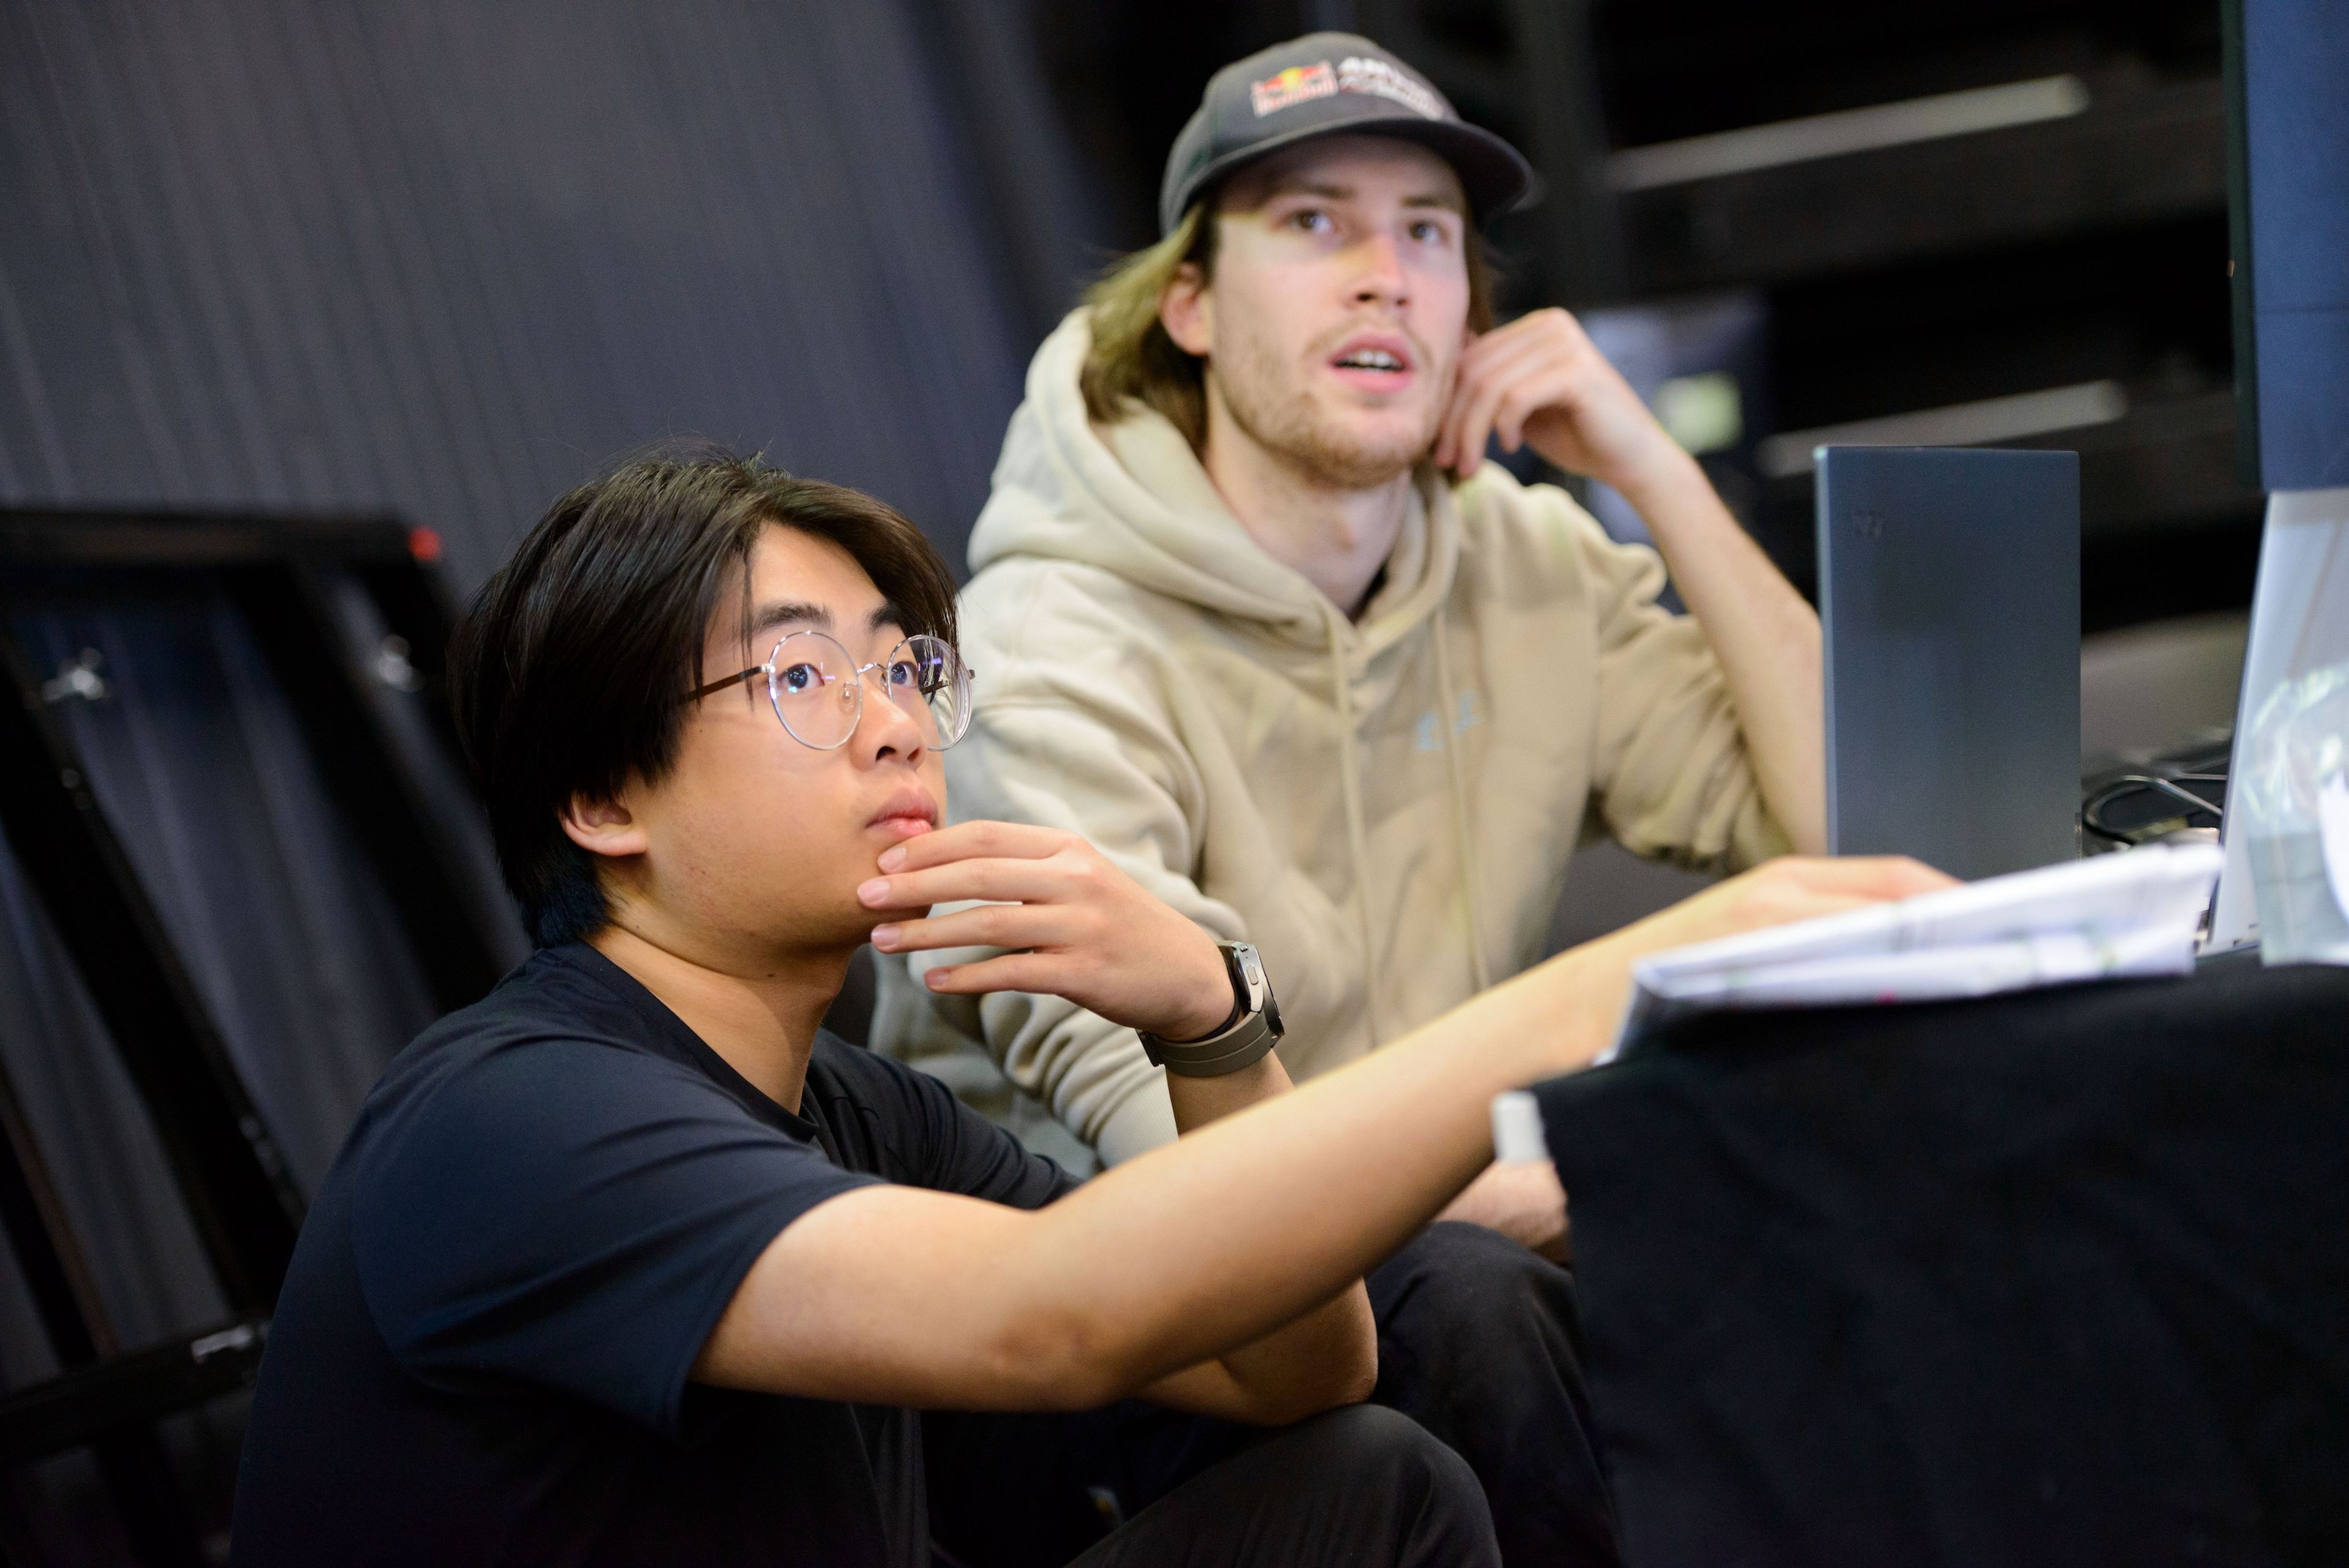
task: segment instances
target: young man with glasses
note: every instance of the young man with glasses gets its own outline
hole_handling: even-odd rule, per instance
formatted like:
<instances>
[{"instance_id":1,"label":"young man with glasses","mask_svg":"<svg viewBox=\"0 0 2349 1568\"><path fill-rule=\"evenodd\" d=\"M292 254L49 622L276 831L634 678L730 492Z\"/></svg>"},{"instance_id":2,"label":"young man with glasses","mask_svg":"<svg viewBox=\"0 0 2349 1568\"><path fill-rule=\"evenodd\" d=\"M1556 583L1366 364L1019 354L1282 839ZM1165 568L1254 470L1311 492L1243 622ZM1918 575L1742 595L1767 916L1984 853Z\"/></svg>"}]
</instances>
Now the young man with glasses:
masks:
<instances>
[{"instance_id":1,"label":"young man with glasses","mask_svg":"<svg viewBox=\"0 0 2349 1568\"><path fill-rule=\"evenodd\" d=\"M238 1563L891 1564L1021 1562L1035 1527L990 1480L1006 1465L1091 1475L1132 1420L1066 1416L1130 1396L1217 1420L1173 1487L1081 1554L1082 1563L1466 1564L1497 1561L1484 1499L1460 1460L1404 1417L1360 1401L1377 1371L1361 1274L1444 1205L1490 1156L1485 1108L1495 1091L1585 1064L1605 1043L1639 952L1912 891L1932 879L1900 863L1785 863L1541 968L1357 1066L1288 1093L1266 976L1067 833L988 822L936 830L946 801L941 757L971 711L948 573L909 523L857 493L716 457L632 464L560 500L478 598L451 651L452 699L505 871L540 948L486 999L430 1028L385 1072L316 1199L285 1282L254 1396L231 1542ZM822 1033L819 1023L856 948L884 930L905 950L983 943L1005 954L933 971L943 992L1050 992L1158 1037L1174 1063L1177 1142L1081 1186L922 1075ZM949 1441L925 1464L926 1411L982 1412L936 1423ZM932 1557L931 1499L959 1531Z\"/></svg>"}]
</instances>

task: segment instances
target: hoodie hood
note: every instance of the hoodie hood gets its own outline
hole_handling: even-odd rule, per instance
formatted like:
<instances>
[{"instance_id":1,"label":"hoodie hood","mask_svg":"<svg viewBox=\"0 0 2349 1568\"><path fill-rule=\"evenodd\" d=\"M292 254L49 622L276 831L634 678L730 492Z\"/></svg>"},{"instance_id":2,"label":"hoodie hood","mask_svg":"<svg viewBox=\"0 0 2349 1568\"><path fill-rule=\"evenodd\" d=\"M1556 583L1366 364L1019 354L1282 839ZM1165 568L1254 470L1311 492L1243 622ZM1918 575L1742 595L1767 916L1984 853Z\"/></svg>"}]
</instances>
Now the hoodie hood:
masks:
<instances>
[{"instance_id":1,"label":"hoodie hood","mask_svg":"<svg viewBox=\"0 0 2349 1568\"><path fill-rule=\"evenodd\" d=\"M1279 640L1319 649L1350 642L1349 653L1366 659L1406 636L1434 614L1451 590L1458 559L1461 522L1449 485L1435 478L1419 482L1381 587L1359 623L1349 623L1310 581L1264 551L1230 513L1185 437L1163 415L1138 406L1112 427L1092 424L1080 387L1080 373L1091 346L1089 315L1082 307L1070 314L1037 351L993 477L992 493L970 536L969 564L974 574L1000 560L1021 556L1078 562L1110 571L1139 587L1235 619L1256 623Z\"/></svg>"}]
</instances>

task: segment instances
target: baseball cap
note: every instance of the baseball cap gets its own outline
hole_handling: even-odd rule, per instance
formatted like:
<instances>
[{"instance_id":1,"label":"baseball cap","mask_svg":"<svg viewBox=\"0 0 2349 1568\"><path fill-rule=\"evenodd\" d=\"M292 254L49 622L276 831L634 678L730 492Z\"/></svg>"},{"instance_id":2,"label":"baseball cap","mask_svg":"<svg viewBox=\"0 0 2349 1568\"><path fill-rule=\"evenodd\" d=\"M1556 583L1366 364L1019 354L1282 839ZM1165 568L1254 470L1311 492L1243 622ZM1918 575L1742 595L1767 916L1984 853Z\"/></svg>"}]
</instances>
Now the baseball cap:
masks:
<instances>
[{"instance_id":1,"label":"baseball cap","mask_svg":"<svg viewBox=\"0 0 2349 1568\"><path fill-rule=\"evenodd\" d=\"M1423 75L1382 47L1357 35L1321 31L1270 47L1222 67L1209 79L1199 106L1174 141L1158 202L1163 233L1171 233L1201 190L1238 166L1272 151L1319 136L1348 133L1392 136L1423 144L1448 161L1458 174L1478 222L1520 204L1537 183L1530 164L1506 140L1462 120L1449 101Z\"/></svg>"}]
</instances>

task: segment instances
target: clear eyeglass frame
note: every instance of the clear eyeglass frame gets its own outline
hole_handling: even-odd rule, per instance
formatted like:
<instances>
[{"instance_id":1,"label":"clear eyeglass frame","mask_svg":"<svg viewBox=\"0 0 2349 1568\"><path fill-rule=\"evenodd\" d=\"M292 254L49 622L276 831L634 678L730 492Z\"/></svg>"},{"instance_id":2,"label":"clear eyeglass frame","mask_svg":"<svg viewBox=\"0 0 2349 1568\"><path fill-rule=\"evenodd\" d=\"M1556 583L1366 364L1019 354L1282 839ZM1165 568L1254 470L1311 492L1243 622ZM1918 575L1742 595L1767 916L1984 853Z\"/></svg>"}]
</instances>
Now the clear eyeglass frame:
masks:
<instances>
[{"instance_id":1,"label":"clear eyeglass frame","mask_svg":"<svg viewBox=\"0 0 2349 1568\"><path fill-rule=\"evenodd\" d=\"M882 671L885 694L922 729L926 744L942 750L956 743L968 731L972 671L949 641L923 633L903 639L883 659L859 664L840 641L821 630L802 629L781 637L765 661L687 692L683 701L694 701L730 687L764 678L771 709L788 734L809 748L826 752L848 743L861 722L867 676Z\"/></svg>"}]
</instances>

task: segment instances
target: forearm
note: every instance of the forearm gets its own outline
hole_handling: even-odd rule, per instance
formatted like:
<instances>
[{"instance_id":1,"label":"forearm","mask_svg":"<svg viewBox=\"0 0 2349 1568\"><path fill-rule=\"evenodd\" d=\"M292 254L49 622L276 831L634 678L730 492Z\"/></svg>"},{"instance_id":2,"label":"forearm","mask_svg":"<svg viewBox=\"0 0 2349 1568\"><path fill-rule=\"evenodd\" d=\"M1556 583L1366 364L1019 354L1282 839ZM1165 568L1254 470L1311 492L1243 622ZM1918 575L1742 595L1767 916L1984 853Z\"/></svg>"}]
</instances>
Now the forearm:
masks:
<instances>
[{"instance_id":1,"label":"forearm","mask_svg":"<svg viewBox=\"0 0 2349 1568\"><path fill-rule=\"evenodd\" d=\"M1237 1072L1203 1078L1168 1072L1164 1078L1178 1136L1188 1136L1222 1118L1290 1092L1292 1085L1276 1049L1249 1066Z\"/></svg>"},{"instance_id":2,"label":"forearm","mask_svg":"<svg viewBox=\"0 0 2349 1568\"><path fill-rule=\"evenodd\" d=\"M1143 1390L1143 1397L1177 1407L1268 1424L1283 1423L1367 1397L1377 1376L1376 1332L1365 1289L1357 1279L1349 1282L1330 1301L1253 1342L1226 1352L1215 1362L1185 1369ZM1246 1070L1207 1078L1169 1074L1165 1079L1177 1128L1183 1135L1289 1091L1292 1085L1277 1054L1269 1054Z\"/></svg>"},{"instance_id":3,"label":"forearm","mask_svg":"<svg viewBox=\"0 0 2349 1568\"><path fill-rule=\"evenodd\" d=\"M1540 309L1469 343L1433 455L1439 466L1462 464L1464 475L1481 462L1489 434L1512 452L1526 442L1561 469L1601 479L1624 495L1646 520L1685 602L1712 644L1724 672L1764 798L1795 847L1816 853L1825 838L1822 692L1819 631L1815 616L1723 506L1698 464L1672 439L1567 311Z\"/></svg>"},{"instance_id":4,"label":"forearm","mask_svg":"<svg viewBox=\"0 0 2349 1568\"><path fill-rule=\"evenodd\" d=\"M1362 1284L1355 1281L1339 1297L1248 1347L1181 1369L1133 1391L1136 1397L1174 1409L1258 1426L1281 1426L1371 1397L1378 1377L1376 1333ZM1249 1357L1257 1346L1279 1345L1278 1354Z\"/></svg>"},{"instance_id":5,"label":"forearm","mask_svg":"<svg viewBox=\"0 0 2349 1568\"><path fill-rule=\"evenodd\" d=\"M1824 702L1820 627L1816 614L1723 506L1695 461L1674 450L1622 487L1649 526L1684 603L1703 631L1723 670L1764 797L1797 853L1821 853L1826 847L1824 789Z\"/></svg>"}]
</instances>

